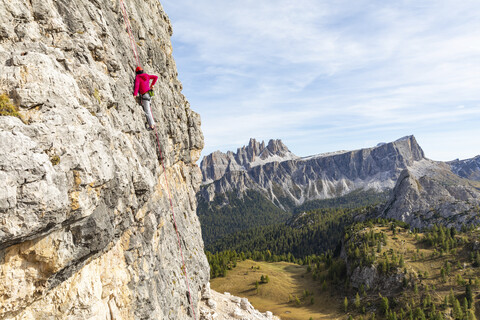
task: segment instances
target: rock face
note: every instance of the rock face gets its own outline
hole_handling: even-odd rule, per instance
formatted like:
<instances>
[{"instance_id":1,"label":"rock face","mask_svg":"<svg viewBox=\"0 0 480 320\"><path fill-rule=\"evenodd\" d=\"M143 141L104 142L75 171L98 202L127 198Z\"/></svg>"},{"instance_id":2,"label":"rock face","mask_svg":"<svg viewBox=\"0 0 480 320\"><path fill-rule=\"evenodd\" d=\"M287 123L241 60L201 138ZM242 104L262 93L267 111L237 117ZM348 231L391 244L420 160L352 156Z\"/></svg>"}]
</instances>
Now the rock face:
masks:
<instances>
[{"instance_id":1,"label":"rock face","mask_svg":"<svg viewBox=\"0 0 480 320\"><path fill-rule=\"evenodd\" d=\"M463 224L480 224L480 183L470 180L463 179L452 173L449 164L425 160L409 168L404 170L400 176L394 189L391 198L387 203L383 211L382 216L407 222L413 227L421 228L439 224L458 228Z\"/></svg>"},{"instance_id":2,"label":"rock face","mask_svg":"<svg viewBox=\"0 0 480 320\"><path fill-rule=\"evenodd\" d=\"M448 162L451 168L452 172L464 178L473 180L480 181L480 155L473 158L464 160L456 160Z\"/></svg>"},{"instance_id":3,"label":"rock face","mask_svg":"<svg viewBox=\"0 0 480 320\"><path fill-rule=\"evenodd\" d=\"M390 292L400 290L402 289L402 282L405 277L405 275L401 269L399 268L390 274L388 275L383 274L378 271L376 265L368 266L356 267L351 274L349 279L351 284L353 288L359 289L363 286L380 292Z\"/></svg>"},{"instance_id":4,"label":"rock face","mask_svg":"<svg viewBox=\"0 0 480 320\"><path fill-rule=\"evenodd\" d=\"M126 3L143 68L149 73L159 75L153 109L166 168L165 173L158 160L159 153L154 134L145 130L143 112L131 96L135 64L118 1L76 0L64 1L42 0L0 0L0 93L7 93L19 108L24 121L11 117L0 117L0 262L0 319L191 319L192 315L168 198L167 179L172 197L197 319L200 291L209 279L208 265L205 257L196 210L195 194L201 182L201 172L195 164L203 147L199 116L192 110L182 94L170 43L171 24L157 0L133 0Z\"/></svg>"},{"instance_id":5,"label":"rock face","mask_svg":"<svg viewBox=\"0 0 480 320\"><path fill-rule=\"evenodd\" d=\"M358 189L374 189L380 191L393 188L402 170L412 165L416 162L424 159L424 153L412 135L393 142L380 145L373 148L350 151L344 151L301 158L294 155L278 140L271 140L265 148L265 143L259 143L252 139L248 146L237 150L237 154L230 152L226 153L216 152L204 158L201 164L204 185L201 192L201 196L208 201L212 201L217 194L224 194L230 191L241 193L248 189L260 191L269 199L280 208L287 209L301 204L309 200L324 199L344 195Z\"/></svg>"},{"instance_id":6,"label":"rock face","mask_svg":"<svg viewBox=\"0 0 480 320\"><path fill-rule=\"evenodd\" d=\"M228 293L221 294L215 291L211 290L207 299L202 297L203 300L200 309L202 319L209 320L238 320L236 319L245 320L281 320L275 316L269 311L262 313L255 309L253 307L247 299L234 296Z\"/></svg>"}]
</instances>

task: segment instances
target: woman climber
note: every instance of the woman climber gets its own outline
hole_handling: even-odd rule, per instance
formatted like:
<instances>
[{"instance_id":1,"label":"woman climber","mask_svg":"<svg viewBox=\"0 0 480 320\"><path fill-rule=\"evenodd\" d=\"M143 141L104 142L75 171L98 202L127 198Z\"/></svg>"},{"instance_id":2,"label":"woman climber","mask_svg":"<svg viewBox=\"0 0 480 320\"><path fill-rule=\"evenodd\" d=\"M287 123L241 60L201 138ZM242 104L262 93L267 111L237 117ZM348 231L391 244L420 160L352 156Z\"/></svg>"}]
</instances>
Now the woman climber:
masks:
<instances>
[{"instance_id":1,"label":"woman climber","mask_svg":"<svg viewBox=\"0 0 480 320\"><path fill-rule=\"evenodd\" d=\"M140 93L141 104L144 110L147 119L148 127L146 123L147 130L152 130L155 128L155 124L153 116L151 109L151 98L153 95L153 88L158 78L157 76L153 75L146 74L141 67L136 67L136 75L133 95L136 96ZM153 80L151 84L150 86L150 80Z\"/></svg>"}]
</instances>

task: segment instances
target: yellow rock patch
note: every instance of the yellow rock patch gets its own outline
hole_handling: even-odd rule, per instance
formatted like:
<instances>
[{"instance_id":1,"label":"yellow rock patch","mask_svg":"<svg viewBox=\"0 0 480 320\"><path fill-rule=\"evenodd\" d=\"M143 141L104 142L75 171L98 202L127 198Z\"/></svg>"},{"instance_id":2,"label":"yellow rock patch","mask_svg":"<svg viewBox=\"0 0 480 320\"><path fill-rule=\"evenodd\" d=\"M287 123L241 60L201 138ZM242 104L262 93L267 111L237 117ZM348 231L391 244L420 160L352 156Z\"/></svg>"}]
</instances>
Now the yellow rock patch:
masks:
<instances>
[{"instance_id":1,"label":"yellow rock patch","mask_svg":"<svg viewBox=\"0 0 480 320\"><path fill-rule=\"evenodd\" d=\"M46 293L46 282L49 276L60 270L70 262L66 249L69 243L67 232L59 231L39 240L27 242L8 248L0 267L0 318L8 318L21 320L45 319L50 318L61 319L75 310L77 318L112 319L133 319L130 290L128 286L131 277L124 258L124 251L128 248L131 232L127 231L113 246L110 250L100 257L88 261L86 265L68 279Z\"/></svg>"}]
</instances>

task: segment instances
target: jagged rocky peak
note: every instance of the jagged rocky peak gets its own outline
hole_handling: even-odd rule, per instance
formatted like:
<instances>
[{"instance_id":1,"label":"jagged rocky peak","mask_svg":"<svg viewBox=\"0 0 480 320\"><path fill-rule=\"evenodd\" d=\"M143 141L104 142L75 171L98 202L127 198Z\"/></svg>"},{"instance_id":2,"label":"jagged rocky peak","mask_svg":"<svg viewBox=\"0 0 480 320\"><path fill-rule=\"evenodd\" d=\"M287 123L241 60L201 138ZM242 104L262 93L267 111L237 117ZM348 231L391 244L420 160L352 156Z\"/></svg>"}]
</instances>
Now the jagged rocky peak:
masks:
<instances>
[{"instance_id":1,"label":"jagged rocky peak","mask_svg":"<svg viewBox=\"0 0 480 320\"><path fill-rule=\"evenodd\" d=\"M264 141L260 142L256 141L255 139L251 138L248 145L237 149L236 158L238 162L244 165L249 163L255 161L256 157L265 149L265 145Z\"/></svg>"},{"instance_id":2,"label":"jagged rocky peak","mask_svg":"<svg viewBox=\"0 0 480 320\"><path fill-rule=\"evenodd\" d=\"M260 155L261 159L266 159L272 156L278 156L282 158L288 158L292 156L293 154L281 140L277 139L275 140L270 140L267 146L262 152Z\"/></svg>"},{"instance_id":3,"label":"jagged rocky peak","mask_svg":"<svg viewBox=\"0 0 480 320\"><path fill-rule=\"evenodd\" d=\"M270 157L273 162L275 160L280 161L285 160L289 160L296 157L287 147L280 139L270 139L266 147L264 141L260 142L256 141L255 139L251 138L248 145L237 149L236 158L237 162L242 165L247 167L257 165L264 162L259 160L266 160ZM275 156L275 159L271 158Z\"/></svg>"},{"instance_id":4,"label":"jagged rocky peak","mask_svg":"<svg viewBox=\"0 0 480 320\"><path fill-rule=\"evenodd\" d=\"M216 151L204 157L200 165L203 175L203 179L204 183L209 183L217 180L223 177L227 172L238 171L245 171L252 167L275 161L279 162L288 160L297 159L298 157L292 153L282 141L278 139L271 139L266 146L264 141L259 142L255 139L251 138L248 145L238 148L236 153L230 151L223 153L220 151Z\"/></svg>"},{"instance_id":5,"label":"jagged rocky peak","mask_svg":"<svg viewBox=\"0 0 480 320\"><path fill-rule=\"evenodd\" d=\"M400 150L398 151L402 154L411 154L413 160L417 160L417 161L425 158L425 156L424 152L413 135L409 135L411 136L406 136L395 141L393 143L394 146Z\"/></svg>"}]
</instances>

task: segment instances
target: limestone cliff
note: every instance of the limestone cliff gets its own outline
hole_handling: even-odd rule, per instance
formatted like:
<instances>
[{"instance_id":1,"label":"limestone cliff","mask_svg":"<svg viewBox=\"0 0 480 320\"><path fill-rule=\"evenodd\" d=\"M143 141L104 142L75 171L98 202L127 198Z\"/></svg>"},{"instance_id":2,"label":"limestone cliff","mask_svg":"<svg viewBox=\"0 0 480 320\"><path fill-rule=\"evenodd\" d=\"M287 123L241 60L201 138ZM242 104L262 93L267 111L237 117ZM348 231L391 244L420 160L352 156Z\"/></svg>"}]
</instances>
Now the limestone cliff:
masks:
<instances>
[{"instance_id":1,"label":"limestone cliff","mask_svg":"<svg viewBox=\"0 0 480 320\"><path fill-rule=\"evenodd\" d=\"M165 177L169 183L196 313L201 289L208 281L209 273L196 213L195 193L201 181L201 172L195 164L203 147L199 116L192 110L182 94L170 43L171 25L159 2L155 0L130 0L126 2L141 61L146 72L159 75L153 107L166 168L165 174L160 164L154 134L144 129L144 114L131 95L135 64L118 1L78 0L0 0L0 93L6 93L19 108L23 121L13 117L0 117L0 289L0 319L192 319L185 280L170 209Z\"/></svg>"}]
</instances>

